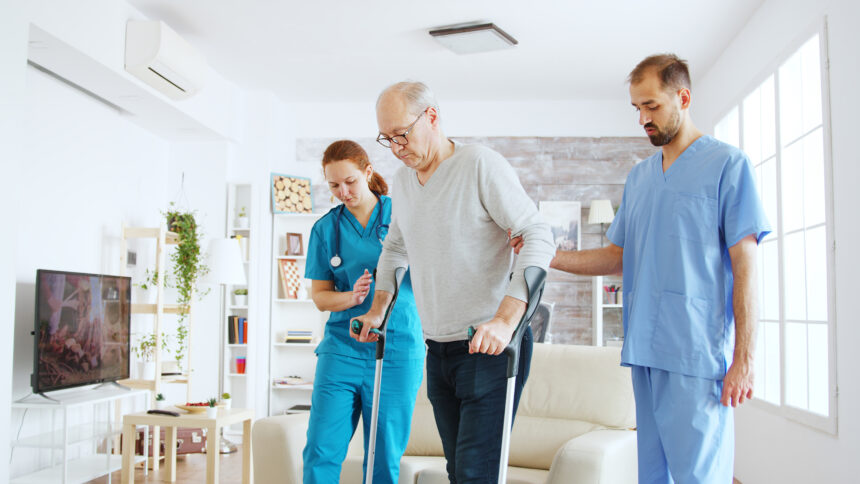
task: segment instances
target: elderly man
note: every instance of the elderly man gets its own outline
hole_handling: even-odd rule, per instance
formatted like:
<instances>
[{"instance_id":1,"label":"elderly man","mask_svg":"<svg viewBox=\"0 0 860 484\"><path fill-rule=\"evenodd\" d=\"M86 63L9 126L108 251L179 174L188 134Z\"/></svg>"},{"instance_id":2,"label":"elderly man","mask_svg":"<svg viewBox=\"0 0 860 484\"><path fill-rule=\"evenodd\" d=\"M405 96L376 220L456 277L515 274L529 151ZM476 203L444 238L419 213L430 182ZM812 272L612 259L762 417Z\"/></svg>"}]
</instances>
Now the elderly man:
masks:
<instances>
[{"instance_id":1,"label":"elderly man","mask_svg":"<svg viewBox=\"0 0 860 484\"><path fill-rule=\"evenodd\" d=\"M623 319L625 337L621 364L631 367L637 414L639 483L732 483L734 432L732 408L752 397L754 335L756 320L756 245L770 231L757 190L752 167L744 152L700 133L690 117L691 87L687 64L671 53L647 57L629 74L631 104L639 111L639 121L653 145L662 149L634 167L627 179L622 202L607 235L612 244L605 248L576 252L559 251L551 263L552 268L583 275L614 274L623 271L624 301Z\"/></svg>"},{"instance_id":2,"label":"elderly man","mask_svg":"<svg viewBox=\"0 0 860 484\"><path fill-rule=\"evenodd\" d=\"M547 267L554 253L551 232L524 191L512 167L499 153L479 145L464 145L448 139L442 131L439 107L427 85L417 82L402 82L384 89L377 101L378 140L403 162L392 182L393 221L379 261L376 293L370 312L358 318L364 325L359 340L370 341L376 337L367 331L380 325L384 308L391 299L393 268L409 265L416 302L428 348L427 365L427 389L444 449L451 483L497 482L506 388L506 358L502 353L526 307L527 292L523 272L527 266ZM515 395L515 409L529 371L532 341L530 330L524 336ZM524 241L516 264L506 239L508 229ZM478 328L470 344L466 337L469 325Z\"/></svg>"}]
</instances>

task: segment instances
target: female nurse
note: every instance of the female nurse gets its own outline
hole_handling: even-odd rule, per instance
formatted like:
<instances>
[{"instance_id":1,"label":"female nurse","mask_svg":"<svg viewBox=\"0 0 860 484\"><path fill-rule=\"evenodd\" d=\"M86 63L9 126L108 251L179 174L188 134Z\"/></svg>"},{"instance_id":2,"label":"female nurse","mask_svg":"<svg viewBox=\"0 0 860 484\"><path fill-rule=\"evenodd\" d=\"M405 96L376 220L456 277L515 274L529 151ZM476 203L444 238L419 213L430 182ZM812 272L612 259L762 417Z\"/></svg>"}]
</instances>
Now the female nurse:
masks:
<instances>
[{"instance_id":1,"label":"female nurse","mask_svg":"<svg viewBox=\"0 0 860 484\"><path fill-rule=\"evenodd\" d=\"M338 482L343 461L360 415L364 426L365 470L366 465L375 368L375 345L360 343L349 336L351 318L366 313L371 306L374 289L373 275L389 225L392 211L385 181L373 169L363 148L353 141L341 140L333 143L326 149L322 161L323 173L332 193L341 203L316 222L310 235L305 277L312 280L312 297L319 310L331 312L322 341L316 350L317 362L306 447L303 452L305 484ZM384 366L381 382L373 483L397 483L400 459L407 445L416 395L422 378L425 348L408 272L403 281L387 327Z\"/></svg>"}]
</instances>

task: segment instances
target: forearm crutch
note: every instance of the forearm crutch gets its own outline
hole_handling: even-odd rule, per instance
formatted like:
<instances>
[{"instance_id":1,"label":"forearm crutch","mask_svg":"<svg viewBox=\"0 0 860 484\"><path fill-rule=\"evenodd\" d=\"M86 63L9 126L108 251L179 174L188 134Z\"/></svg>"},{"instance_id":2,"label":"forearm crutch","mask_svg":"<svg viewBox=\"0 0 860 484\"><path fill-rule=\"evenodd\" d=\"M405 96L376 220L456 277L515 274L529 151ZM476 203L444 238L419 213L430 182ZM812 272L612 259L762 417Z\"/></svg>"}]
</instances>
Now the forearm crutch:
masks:
<instances>
[{"instance_id":1,"label":"forearm crutch","mask_svg":"<svg viewBox=\"0 0 860 484\"><path fill-rule=\"evenodd\" d=\"M381 381L385 342L386 327L399 292L399 288L406 273L406 268L402 267L397 267L394 274L395 282L394 291L392 299L385 312L381 327L369 330L378 336L376 344L376 360L369 439L365 483L371 484L372 480L374 464L380 393ZM355 334L361 334L362 322L357 318L352 320L351 326L352 330Z\"/></svg>"},{"instance_id":2,"label":"forearm crutch","mask_svg":"<svg viewBox=\"0 0 860 484\"><path fill-rule=\"evenodd\" d=\"M547 273L544 269L534 266L528 266L523 273L527 287L528 300L526 309L512 336L511 341L503 352L507 357L507 380L506 397L498 484L505 484L508 465L510 441L510 435L512 424L516 383L518 372L521 345L523 336L535 313L541 298ZM475 333L475 328L470 327L468 331L469 341Z\"/></svg>"}]
</instances>

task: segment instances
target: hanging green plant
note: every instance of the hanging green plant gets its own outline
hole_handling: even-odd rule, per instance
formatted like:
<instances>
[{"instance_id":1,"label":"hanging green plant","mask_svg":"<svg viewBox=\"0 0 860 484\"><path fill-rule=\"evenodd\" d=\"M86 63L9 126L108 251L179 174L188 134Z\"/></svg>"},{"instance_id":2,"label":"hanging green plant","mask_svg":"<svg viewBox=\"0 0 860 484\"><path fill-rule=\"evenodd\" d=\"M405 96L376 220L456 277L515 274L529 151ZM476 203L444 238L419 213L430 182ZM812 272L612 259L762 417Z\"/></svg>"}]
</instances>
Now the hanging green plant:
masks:
<instances>
[{"instance_id":1,"label":"hanging green plant","mask_svg":"<svg viewBox=\"0 0 860 484\"><path fill-rule=\"evenodd\" d=\"M174 353L179 367L183 368L183 361L186 355L188 332L186 319L192 298L199 278L206 274L209 270L202 260L200 245L200 236L193 212L184 212L177 209L171 201L169 209L164 213L169 230L178 234L179 242L176 248L171 254L171 258L174 283L178 293L177 302L180 308L177 324L177 335ZM208 290L200 294L201 298Z\"/></svg>"}]
</instances>

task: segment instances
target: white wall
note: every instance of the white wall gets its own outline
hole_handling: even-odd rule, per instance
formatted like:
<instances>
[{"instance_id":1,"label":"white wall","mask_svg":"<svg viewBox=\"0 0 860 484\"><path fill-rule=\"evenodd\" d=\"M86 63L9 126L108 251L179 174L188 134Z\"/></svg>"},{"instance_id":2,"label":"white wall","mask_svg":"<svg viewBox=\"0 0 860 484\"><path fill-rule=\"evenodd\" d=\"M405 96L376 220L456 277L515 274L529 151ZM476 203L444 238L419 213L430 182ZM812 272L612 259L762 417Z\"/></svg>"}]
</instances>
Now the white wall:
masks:
<instances>
[{"instance_id":1,"label":"white wall","mask_svg":"<svg viewBox=\"0 0 860 484\"><path fill-rule=\"evenodd\" d=\"M832 435L804 426L753 405L746 405L736 413L736 476L745 484L768 483L857 482L860 468L860 354L856 347L860 334L854 302L860 289L860 282L856 276L860 261L856 247L860 246L860 218L855 214L860 198L856 185L860 177L856 144L860 106L860 57L857 50L860 45L860 3L855 0L837 0L818 2L795 0L769 0L762 5L704 78L694 87L695 115L701 128L711 131L715 122L744 94L757 85L767 69L772 70L777 59L784 56L802 40L809 37L826 14L829 26L830 78L836 257L836 351L838 396L838 435Z\"/></svg>"},{"instance_id":2,"label":"white wall","mask_svg":"<svg viewBox=\"0 0 860 484\"><path fill-rule=\"evenodd\" d=\"M19 179L18 168L21 164L21 147L22 129L19 121L24 109L25 76L27 35L24 12L16 9L5 10L0 17L0 66L3 74L0 78L0 145L0 157L2 161L2 173L7 182L0 194L0 203L7 208L5 235L18 226L19 214L17 209L21 203L21 191L14 181ZM0 237L0 309L0 326L8 330L14 327L15 265L17 242L15 237ZM0 429L10 429L10 409L8 405L11 396L13 373L8 358L0 361ZM0 440L0 481L4 481L9 474L9 438L5 437ZM13 350L13 338L0 338L0 355L11 355ZM0 432L5 436L11 432Z\"/></svg>"},{"instance_id":3,"label":"white wall","mask_svg":"<svg viewBox=\"0 0 860 484\"><path fill-rule=\"evenodd\" d=\"M19 120L24 127L24 160L16 183L25 197L18 205L20 216L15 234L18 248L15 263L17 285L13 366L13 398L21 398L30 392L30 376L33 364L33 337L29 334L34 327L35 272L40 268L96 273L119 274L119 241L121 224L156 226L160 221L159 211L166 205L169 145L138 127L109 107L33 67L27 67L24 118ZM38 415L31 412L22 425L22 411L17 411L12 413L15 433L21 428L23 436L43 429ZM36 454L16 449L12 475L35 464L26 457ZM138 264L139 272L154 259L154 254L148 258L142 251ZM132 331L142 331L146 325L133 323Z\"/></svg>"}]
</instances>

